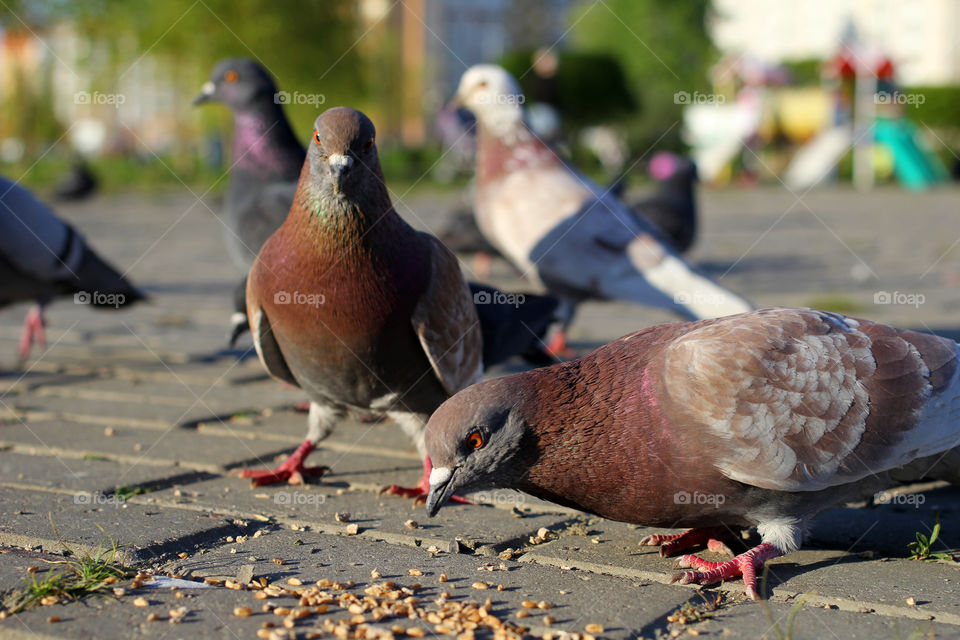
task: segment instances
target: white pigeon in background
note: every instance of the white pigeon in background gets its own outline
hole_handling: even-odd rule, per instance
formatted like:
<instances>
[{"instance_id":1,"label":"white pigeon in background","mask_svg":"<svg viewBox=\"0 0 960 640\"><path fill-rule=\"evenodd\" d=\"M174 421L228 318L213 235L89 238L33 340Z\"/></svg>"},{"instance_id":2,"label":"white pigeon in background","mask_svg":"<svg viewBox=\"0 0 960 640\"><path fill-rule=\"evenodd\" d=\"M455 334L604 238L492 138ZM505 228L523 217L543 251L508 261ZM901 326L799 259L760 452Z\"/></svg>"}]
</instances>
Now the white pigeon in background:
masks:
<instances>
[{"instance_id":1,"label":"white pigeon in background","mask_svg":"<svg viewBox=\"0 0 960 640\"><path fill-rule=\"evenodd\" d=\"M473 112L478 120L477 183L475 195L475 213L480 230L514 265L530 278L541 283L562 300L563 327L549 347L554 354L565 351L565 334L578 303L588 298L619 299L672 310L688 318L701 319L723 316L752 310L744 299L695 271L668 245L654 226L633 214L621 201L576 171L530 131L524 119L523 96L514 78L499 65L476 65L462 76L455 100Z\"/></svg>"}]
</instances>

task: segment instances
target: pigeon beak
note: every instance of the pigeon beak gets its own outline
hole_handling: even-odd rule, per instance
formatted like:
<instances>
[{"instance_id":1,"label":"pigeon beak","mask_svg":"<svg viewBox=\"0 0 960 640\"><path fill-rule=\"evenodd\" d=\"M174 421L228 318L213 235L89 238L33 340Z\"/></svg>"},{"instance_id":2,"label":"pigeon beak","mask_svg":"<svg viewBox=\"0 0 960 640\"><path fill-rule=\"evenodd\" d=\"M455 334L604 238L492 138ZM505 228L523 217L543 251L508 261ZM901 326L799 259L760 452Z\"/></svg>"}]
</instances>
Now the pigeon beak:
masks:
<instances>
[{"instance_id":1,"label":"pigeon beak","mask_svg":"<svg viewBox=\"0 0 960 640\"><path fill-rule=\"evenodd\" d=\"M429 480L430 484L430 488L425 507L427 513L430 517L434 517L453 492L454 487L453 482L457 468L441 467L434 467L431 472Z\"/></svg>"},{"instance_id":2,"label":"pigeon beak","mask_svg":"<svg viewBox=\"0 0 960 640\"><path fill-rule=\"evenodd\" d=\"M341 154L331 154L328 159L328 165L330 166L334 189L335 194L341 193L343 178L348 172L354 161L352 157Z\"/></svg>"},{"instance_id":3,"label":"pigeon beak","mask_svg":"<svg viewBox=\"0 0 960 640\"><path fill-rule=\"evenodd\" d=\"M195 106L212 100L212 97L215 92L216 87L214 83L210 81L208 81L202 86L200 94L197 95L192 102L192 105Z\"/></svg>"}]
</instances>

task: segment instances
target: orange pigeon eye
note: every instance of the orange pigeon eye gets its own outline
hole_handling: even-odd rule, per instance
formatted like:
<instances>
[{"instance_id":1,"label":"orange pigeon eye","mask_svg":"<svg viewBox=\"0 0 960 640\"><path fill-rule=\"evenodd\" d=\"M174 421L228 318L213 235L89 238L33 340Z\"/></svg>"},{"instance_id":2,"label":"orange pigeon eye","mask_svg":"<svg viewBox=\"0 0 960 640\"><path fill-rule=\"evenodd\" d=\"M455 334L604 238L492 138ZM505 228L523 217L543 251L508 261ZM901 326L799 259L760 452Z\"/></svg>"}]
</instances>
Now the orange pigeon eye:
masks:
<instances>
[{"instance_id":1,"label":"orange pigeon eye","mask_svg":"<svg viewBox=\"0 0 960 640\"><path fill-rule=\"evenodd\" d=\"M318 130L314 130L314 138L315 142L319 145L322 145L321 138Z\"/></svg>"},{"instance_id":2,"label":"orange pigeon eye","mask_svg":"<svg viewBox=\"0 0 960 640\"><path fill-rule=\"evenodd\" d=\"M368 151L372 149L374 145L374 138L371 138L364 147L363 149L364 151Z\"/></svg>"},{"instance_id":3,"label":"orange pigeon eye","mask_svg":"<svg viewBox=\"0 0 960 640\"><path fill-rule=\"evenodd\" d=\"M224 77L225 81L231 84L235 83L238 79L238 74L235 70L230 70L225 73Z\"/></svg>"},{"instance_id":4,"label":"orange pigeon eye","mask_svg":"<svg viewBox=\"0 0 960 640\"><path fill-rule=\"evenodd\" d=\"M475 431L468 436L466 441L469 448L474 449L478 449L484 445L484 440L482 436L479 432Z\"/></svg>"}]
</instances>

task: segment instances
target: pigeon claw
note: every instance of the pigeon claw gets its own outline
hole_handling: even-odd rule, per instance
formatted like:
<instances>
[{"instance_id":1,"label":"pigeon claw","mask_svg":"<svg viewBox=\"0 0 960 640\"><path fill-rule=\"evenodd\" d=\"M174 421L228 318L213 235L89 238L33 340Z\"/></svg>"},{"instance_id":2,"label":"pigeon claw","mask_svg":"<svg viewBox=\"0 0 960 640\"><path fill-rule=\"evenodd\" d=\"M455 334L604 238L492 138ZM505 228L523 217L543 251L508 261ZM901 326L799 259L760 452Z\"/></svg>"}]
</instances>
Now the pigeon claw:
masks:
<instances>
[{"instance_id":1,"label":"pigeon claw","mask_svg":"<svg viewBox=\"0 0 960 640\"><path fill-rule=\"evenodd\" d=\"M642 546L660 546L660 557L669 557L679 552L705 543L708 550L733 556L734 554L727 545L719 539L724 537L731 538L734 534L724 527L706 527L704 528L696 528L677 534L656 534L645 536L638 544Z\"/></svg>"},{"instance_id":2,"label":"pigeon claw","mask_svg":"<svg viewBox=\"0 0 960 640\"><path fill-rule=\"evenodd\" d=\"M19 346L19 360L21 365L27 361L32 345L37 344L41 349L45 347L46 342L45 337L46 322L43 313L43 309L39 304L30 309L25 318Z\"/></svg>"},{"instance_id":3,"label":"pigeon claw","mask_svg":"<svg viewBox=\"0 0 960 640\"><path fill-rule=\"evenodd\" d=\"M728 561L716 563L704 560L694 555L685 555L678 559L674 565L674 569L697 569L693 571L682 571L671 578L670 583L708 585L742 576L747 597L752 600L760 600L757 583L757 574L763 567L767 560L781 556L782 552L770 543L765 542L744 553L739 555Z\"/></svg>"},{"instance_id":4,"label":"pigeon claw","mask_svg":"<svg viewBox=\"0 0 960 640\"><path fill-rule=\"evenodd\" d=\"M324 466L318 467L308 467L302 466L294 468L285 462L274 469L260 470L252 470L248 469L236 470L234 474L244 478L250 478L252 487L284 483L292 485L301 485L306 484L304 476L313 476L318 477L323 475L329 471L329 467Z\"/></svg>"},{"instance_id":5,"label":"pigeon claw","mask_svg":"<svg viewBox=\"0 0 960 640\"><path fill-rule=\"evenodd\" d=\"M384 486L378 491L378 495L394 495L414 499L414 506L421 504L425 504L429 491L429 487L425 488L421 485L414 487L405 487L396 484ZM449 499L449 503L462 504L474 504L469 500L460 496L452 495Z\"/></svg>"},{"instance_id":6,"label":"pigeon claw","mask_svg":"<svg viewBox=\"0 0 960 640\"><path fill-rule=\"evenodd\" d=\"M558 330L555 334L546 347L544 352L553 357L562 360L568 360L576 357L576 352L567 346L566 337L564 330Z\"/></svg>"},{"instance_id":7,"label":"pigeon claw","mask_svg":"<svg viewBox=\"0 0 960 640\"><path fill-rule=\"evenodd\" d=\"M305 460L316 446L308 440L303 443L283 462L275 468L262 470L244 469L232 470L230 474L252 479L251 486L255 487L286 482L291 485L300 485L305 484L305 476L312 476L319 477L330 471L329 467L324 466L314 467L308 467L304 465Z\"/></svg>"}]
</instances>

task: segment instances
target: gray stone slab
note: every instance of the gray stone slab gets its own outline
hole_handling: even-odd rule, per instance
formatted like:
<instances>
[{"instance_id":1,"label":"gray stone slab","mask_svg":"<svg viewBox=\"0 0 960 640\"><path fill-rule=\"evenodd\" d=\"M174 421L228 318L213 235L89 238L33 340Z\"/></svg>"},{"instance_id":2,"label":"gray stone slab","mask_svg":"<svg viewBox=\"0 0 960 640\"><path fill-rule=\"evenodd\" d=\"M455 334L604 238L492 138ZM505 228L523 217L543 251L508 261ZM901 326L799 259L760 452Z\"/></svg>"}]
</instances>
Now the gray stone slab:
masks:
<instances>
[{"instance_id":1,"label":"gray stone slab","mask_svg":"<svg viewBox=\"0 0 960 640\"><path fill-rule=\"evenodd\" d=\"M35 452L45 455L57 455L67 457L101 456L136 464L168 466L180 466L188 469L216 472L241 464L265 463L290 447L281 443L235 436L205 435L194 430L174 427L167 429L151 429L126 427L108 419L100 424L60 420L35 420L8 422L0 427L0 446L11 446L20 452ZM107 435L107 429L113 428L112 435Z\"/></svg>"},{"instance_id":2,"label":"gray stone slab","mask_svg":"<svg viewBox=\"0 0 960 640\"><path fill-rule=\"evenodd\" d=\"M109 538L121 546L117 557L128 563L156 562L171 554L194 551L200 545L223 539L228 535L246 535L254 532L250 527L234 524L233 519L216 516L201 511L137 504L110 495L68 491L42 491L19 488L0 487L0 545L29 548L50 553L61 553L63 540L73 549L88 551L110 546Z\"/></svg>"},{"instance_id":3,"label":"gray stone slab","mask_svg":"<svg viewBox=\"0 0 960 640\"><path fill-rule=\"evenodd\" d=\"M104 494L111 493L120 486L149 488L164 485L165 481L183 484L205 475L178 467L135 464L123 461L73 458L44 455L24 455L9 451L0 452L0 484L47 489L94 492Z\"/></svg>"},{"instance_id":4,"label":"gray stone slab","mask_svg":"<svg viewBox=\"0 0 960 640\"><path fill-rule=\"evenodd\" d=\"M894 559L839 547L831 550L807 548L769 562L769 586L774 596L789 597L815 591L824 603L832 604L847 610L858 611L862 608L885 612L889 615L931 617L950 624L960 624L960 608L955 594L960 593L960 565L906 560L904 552ZM598 573L607 573L666 583L674 576L673 559L661 558L656 548L636 546L645 534L670 530L641 528L591 517L563 531L558 539L527 548L521 561L562 567L567 566ZM722 586L734 597L742 597L742 581L736 580ZM694 551L703 557L715 561L727 558L705 551ZM915 609L905 603L911 597L921 604ZM747 549L746 542L741 541L739 552ZM871 543L865 537L863 543L868 549Z\"/></svg>"},{"instance_id":5,"label":"gray stone slab","mask_svg":"<svg viewBox=\"0 0 960 640\"><path fill-rule=\"evenodd\" d=\"M493 600L495 614L520 622L513 614L520 609L523 600L546 601L553 607L547 611L535 610L521 621L540 633L547 630L542 618L551 614L556 620L552 629L583 632L586 624L599 623L605 627L604 637L631 637L635 630L675 609L689 597L688 589L647 584L617 577L589 575L578 572L461 554L432 554L423 549L409 549L379 545L363 539L350 539L307 532L278 530L235 544L228 544L204 554L168 562L162 569L198 578L211 576L234 577L244 565L253 564L253 575L278 583L294 576L307 585L323 578L338 582L355 581L358 591L372 582L371 571L377 568L382 580L392 580L401 585L420 583L425 587L423 599L431 599L445 589L456 599ZM486 591L473 590L470 586L479 580L492 586ZM438 583L440 573L447 574L448 582ZM421 576L409 576L409 569L421 571ZM284 565L276 565L274 558L282 560ZM495 587L502 584L505 590L497 591Z\"/></svg>"},{"instance_id":6,"label":"gray stone slab","mask_svg":"<svg viewBox=\"0 0 960 640\"><path fill-rule=\"evenodd\" d=\"M531 513L520 518L509 510L483 505L451 506L442 510L436 518L427 518L422 507L414 507L412 500L390 495L377 496L373 491L345 489L336 475L331 475L325 482L299 487L282 486L249 488L247 481L232 477L211 479L183 487L178 497L174 488L132 498L143 504L169 505L215 511L243 518L273 519L290 525L307 527L325 533L348 535L348 524L337 521L337 514L349 513L350 523L358 525L359 537L412 546L436 546L442 550L458 549L457 537L469 549L487 547L491 553L507 547L518 547L540 528L561 528L570 516L544 513ZM413 486L421 474L416 467L395 475L394 480ZM412 519L420 525L410 530L405 523Z\"/></svg>"}]
</instances>

